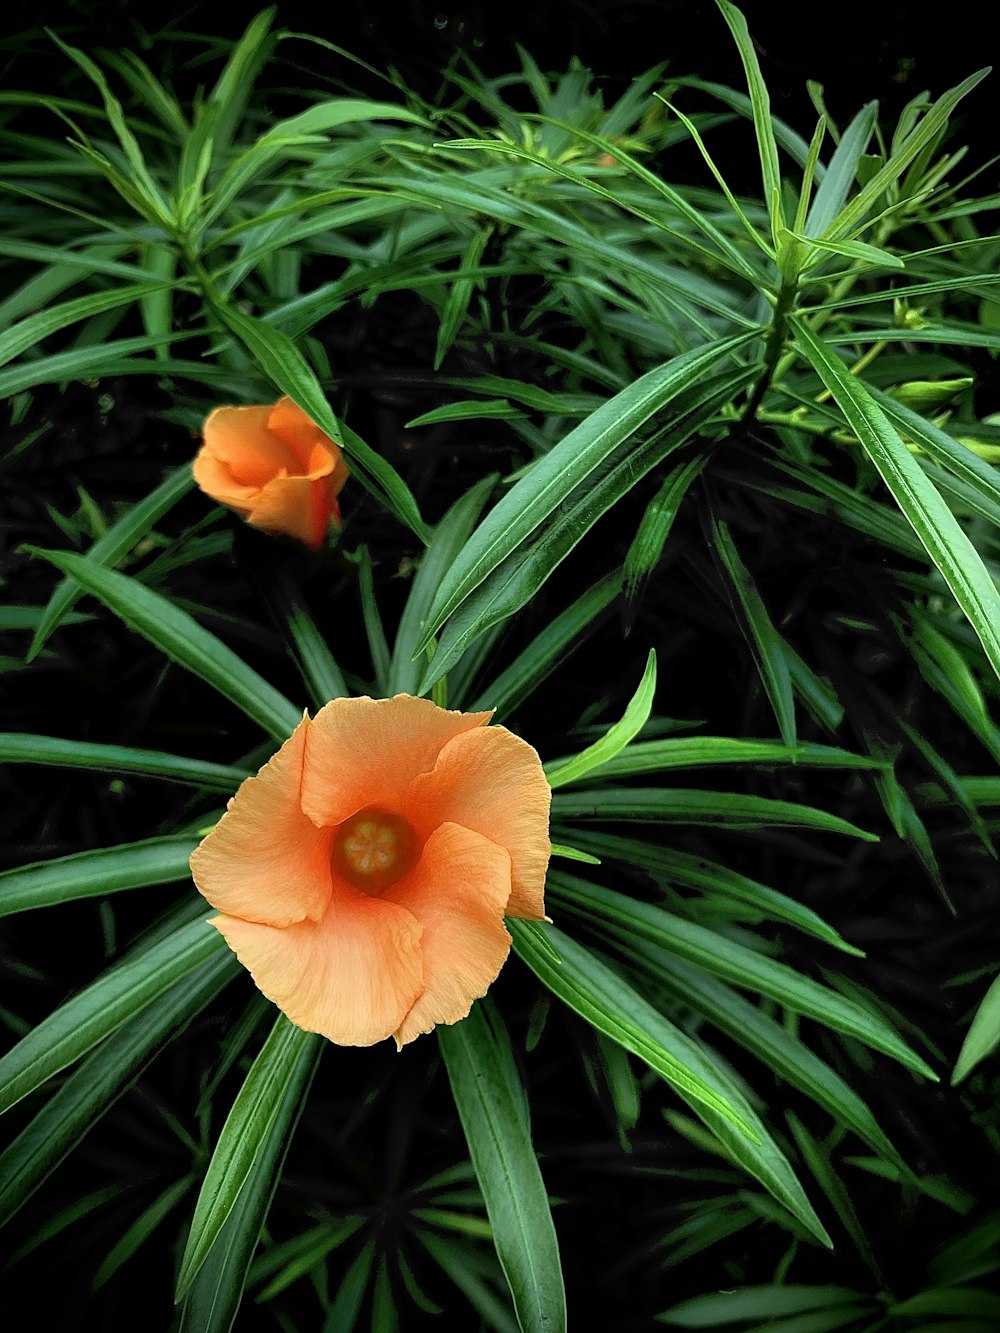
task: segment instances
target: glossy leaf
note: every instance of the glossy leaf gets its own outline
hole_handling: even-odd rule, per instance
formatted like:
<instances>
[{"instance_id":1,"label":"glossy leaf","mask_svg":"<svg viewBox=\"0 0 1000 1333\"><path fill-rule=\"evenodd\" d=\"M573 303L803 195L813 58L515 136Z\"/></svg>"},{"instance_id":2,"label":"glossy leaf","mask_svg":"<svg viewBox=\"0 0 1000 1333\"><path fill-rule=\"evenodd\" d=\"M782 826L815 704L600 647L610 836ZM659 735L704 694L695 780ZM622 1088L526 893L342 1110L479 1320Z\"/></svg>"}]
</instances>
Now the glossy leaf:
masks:
<instances>
[{"instance_id":1,"label":"glossy leaf","mask_svg":"<svg viewBox=\"0 0 1000 1333\"><path fill-rule=\"evenodd\" d=\"M558 1333L566 1328L565 1300L558 1246L544 1183L536 1159L523 1099L512 1094L511 1087L520 1081L505 1034L499 1040L480 1004L476 1004L466 1019L451 1026L439 1026L437 1034L469 1150L489 1216L497 1252L509 1284L522 1333Z\"/></svg>"}]
</instances>

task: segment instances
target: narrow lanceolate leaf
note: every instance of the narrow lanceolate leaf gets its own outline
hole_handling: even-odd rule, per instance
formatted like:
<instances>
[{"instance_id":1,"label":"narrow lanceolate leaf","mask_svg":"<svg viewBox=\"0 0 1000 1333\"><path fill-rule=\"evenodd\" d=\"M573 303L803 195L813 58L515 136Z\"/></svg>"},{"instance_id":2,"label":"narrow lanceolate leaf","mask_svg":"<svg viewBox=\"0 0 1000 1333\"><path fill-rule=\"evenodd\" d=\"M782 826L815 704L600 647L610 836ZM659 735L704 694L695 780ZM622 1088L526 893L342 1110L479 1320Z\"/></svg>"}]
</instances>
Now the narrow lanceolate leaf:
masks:
<instances>
[{"instance_id":1,"label":"narrow lanceolate leaf","mask_svg":"<svg viewBox=\"0 0 1000 1333\"><path fill-rule=\"evenodd\" d=\"M385 692L390 696L399 693L416 694L421 668L420 663L413 660L417 643L421 636L437 589L468 536L498 475L492 474L484 478L456 501L436 526L431 541L422 557L403 611L393 647Z\"/></svg>"},{"instance_id":2,"label":"narrow lanceolate leaf","mask_svg":"<svg viewBox=\"0 0 1000 1333\"><path fill-rule=\"evenodd\" d=\"M261 1144L252 1169L200 1269L188 1288L180 1313L179 1333L230 1333L235 1321L250 1267L298 1120L307 1099L311 1079L322 1050L322 1042L310 1042L303 1047L301 1062L294 1070L270 1134ZM330 1328L346 1327L334 1321Z\"/></svg>"},{"instance_id":3,"label":"narrow lanceolate leaf","mask_svg":"<svg viewBox=\"0 0 1000 1333\"><path fill-rule=\"evenodd\" d=\"M102 772L140 774L232 792L251 772L243 768L182 757L163 752L89 742L84 742L28 733L0 733L0 763L25 763L62 767L87 768Z\"/></svg>"},{"instance_id":4,"label":"narrow lanceolate leaf","mask_svg":"<svg viewBox=\"0 0 1000 1333\"><path fill-rule=\"evenodd\" d=\"M352 474L423 541L428 541L429 532L421 517L415 500L405 483L392 467L351 430L339 423L314 373L298 348L289 337L275 327L245 314L229 304L216 303L211 306L215 315L245 347L267 377L285 394L292 398L325 433L340 444L348 458Z\"/></svg>"},{"instance_id":5,"label":"narrow lanceolate leaf","mask_svg":"<svg viewBox=\"0 0 1000 1333\"><path fill-rule=\"evenodd\" d=\"M838 355L802 322L795 322L795 337L800 349L835 398L849 424L877 468L934 564L940 571L982 643L994 671L1000 676L1000 595L974 546L880 407L858 378L851 374Z\"/></svg>"},{"instance_id":6,"label":"narrow lanceolate leaf","mask_svg":"<svg viewBox=\"0 0 1000 1333\"><path fill-rule=\"evenodd\" d=\"M564 872L552 870L549 879L550 886L567 909L594 922L621 939L627 950L641 940L652 944L731 983L764 994L791 1009L886 1054L925 1077L937 1081L937 1076L898 1036L890 1025L842 995L787 966L701 925Z\"/></svg>"},{"instance_id":7,"label":"narrow lanceolate leaf","mask_svg":"<svg viewBox=\"0 0 1000 1333\"><path fill-rule=\"evenodd\" d=\"M790 765L801 767L879 769L883 762L869 755L860 755L836 747L814 742L802 742L790 747L778 741L714 736L684 736L632 743L604 765L599 776L603 780L692 767L713 766L717 764Z\"/></svg>"},{"instance_id":8,"label":"narrow lanceolate leaf","mask_svg":"<svg viewBox=\"0 0 1000 1333\"><path fill-rule=\"evenodd\" d=\"M673 397L662 413L632 440L622 434L615 448L605 450L599 463L574 488L560 494L557 512L514 550L508 552L466 596L443 629L434 658L423 678L422 690L441 677L484 630L502 622L526 605L597 521L645 475L697 433L748 382L752 372L744 367L704 378ZM455 563L459 563L519 487L529 485L537 469L544 469L562 444L536 464L486 518ZM579 459L564 460L563 480L574 471ZM510 528L493 548L493 557L505 546ZM520 521L511 513L512 529ZM439 612L433 611L432 622L437 622Z\"/></svg>"},{"instance_id":9,"label":"narrow lanceolate leaf","mask_svg":"<svg viewBox=\"0 0 1000 1333\"><path fill-rule=\"evenodd\" d=\"M643 676L621 719L611 727L599 740L576 755L545 765L546 776L552 788L574 782L610 761L631 742L642 729L649 717L656 686L656 650L650 649Z\"/></svg>"},{"instance_id":10,"label":"narrow lanceolate leaf","mask_svg":"<svg viewBox=\"0 0 1000 1333\"><path fill-rule=\"evenodd\" d=\"M565 1296L558 1247L546 1190L538 1165L522 1100L512 1094L512 1083L519 1080L507 1042L497 1039L479 1003L464 1021L449 1027L438 1027L438 1037L461 1122L488 1213L498 1255L509 1285L522 1333L561 1333L566 1327Z\"/></svg>"},{"instance_id":11,"label":"narrow lanceolate leaf","mask_svg":"<svg viewBox=\"0 0 1000 1333\"><path fill-rule=\"evenodd\" d=\"M517 952L543 982L554 993L601 1032L644 1060L686 1099L715 1111L751 1141L758 1136L751 1126L752 1115L735 1085L705 1057L704 1051L639 995L627 982L579 944L551 926L542 932L551 949L545 949L520 920L507 920Z\"/></svg>"},{"instance_id":12,"label":"narrow lanceolate leaf","mask_svg":"<svg viewBox=\"0 0 1000 1333\"><path fill-rule=\"evenodd\" d=\"M708 372L757 335L754 331L732 337L680 356L646 374L598 408L534 464L487 515L460 552L438 591L418 652L422 652L446 619L503 561L525 543L574 490L612 456L626 448L637 431L684 390L698 383Z\"/></svg>"},{"instance_id":13,"label":"narrow lanceolate leaf","mask_svg":"<svg viewBox=\"0 0 1000 1333\"><path fill-rule=\"evenodd\" d=\"M956 1086L984 1059L1000 1045L1000 976L992 984L981 1002L963 1042L951 1079L952 1086Z\"/></svg>"},{"instance_id":14,"label":"narrow lanceolate leaf","mask_svg":"<svg viewBox=\"0 0 1000 1333\"><path fill-rule=\"evenodd\" d=\"M775 628L751 575L740 557L727 525L712 516L710 520L710 534L714 550L727 576L734 606L738 612L740 629L750 650L763 686L774 713L783 743L790 748L796 744L796 729L793 690L782 638Z\"/></svg>"},{"instance_id":15,"label":"narrow lanceolate leaf","mask_svg":"<svg viewBox=\"0 0 1000 1333\"><path fill-rule=\"evenodd\" d=\"M716 1064L704 1043L694 1041L663 1016L615 971L563 933L550 927L545 932L559 954L557 964L539 945L533 933L522 928L530 922L508 921L517 951L546 987L606 1036L641 1058L666 1080L719 1139L732 1159L762 1183L824 1246L831 1243L787 1160L734 1081Z\"/></svg>"},{"instance_id":16,"label":"narrow lanceolate leaf","mask_svg":"<svg viewBox=\"0 0 1000 1333\"><path fill-rule=\"evenodd\" d=\"M72 324L91 317L138 301L155 293L161 293L170 289L174 283L152 279L148 282L122 286L51 306L23 319L0 334L0 366L6 363L46 338Z\"/></svg>"},{"instance_id":17,"label":"narrow lanceolate leaf","mask_svg":"<svg viewBox=\"0 0 1000 1333\"><path fill-rule=\"evenodd\" d=\"M717 0L720 9L737 43L746 76L761 164L764 199L770 213L772 235L777 245L779 227L783 222L780 209L780 169L769 98L745 18L738 8L726 0Z\"/></svg>"},{"instance_id":18,"label":"narrow lanceolate leaf","mask_svg":"<svg viewBox=\"0 0 1000 1333\"><path fill-rule=\"evenodd\" d=\"M546 627L491 684L485 686L468 708L472 711L494 708L501 717L523 702L538 686L567 656L578 639L597 625L620 590L622 577L615 572L589 588L574 602L551 621Z\"/></svg>"},{"instance_id":19,"label":"narrow lanceolate leaf","mask_svg":"<svg viewBox=\"0 0 1000 1333\"><path fill-rule=\"evenodd\" d=\"M267 1146L276 1136L284 1140L290 1122L299 1107L302 1091L313 1075L323 1041L315 1034L302 1031L280 1015L240 1090L222 1130L200 1192L177 1282L177 1299L183 1297L213 1247L240 1194L259 1161L270 1156Z\"/></svg>"},{"instance_id":20,"label":"narrow lanceolate leaf","mask_svg":"<svg viewBox=\"0 0 1000 1333\"><path fill-rule=\"evenodd\" d=\"M0 1227L6 1222L87 1133L141 1071L221 989L238 970L236 959L228 950L217 950L215 954L116 1031L88 1056L0 1157Z\"/></svg>"},{"instance_id":21,"label":"narrow lanceolate leaf","mask_svg":"<svg viewBox=\"0 0 1000 1333\"><path fill-rule=\"evenodd\" d=\"M109 528L86 553L85 558L95 564L112 565L132 548L195 484L190 466L183 466L172 473L149 495ZM27 655L28 662L34 658L54 628L62 622L83 590L75 580L66 578L56 587L36 631Z\"/></svg>"},{"instance_id":22,"label":"narrow lanceolate leaf","mask_svg":"<svg viewBox=\"0 0 1000 1333\"><path fill-rule=\"evenodd\" d=\"M868 1106L833 1068L813 1053L800 1039L756 1005L748 1001L732 987L712 977L703 969L686 963L651 944L642 943L641 950L645 963L653 968L658 981L668 986L678 1001L702 1014L706 1020L761 1060L764 1066L800 1089L831 1114L836 1121L852 1130L880 1156L902 1167L898 1153L878 1125Z\"/></svg>"},{"instance_id":23,"label":"narrow lanceolate leaf","mask_svg":"<svg viewBox=\"0 0 1000 1333\"><path fill-rule=\"evenodd\" d=\"M77 554L31 548L35 554L47 559L80 584L84 590L100 599L129 626L182 666L193 672L262 726L274 738L283 742L302 718L299 710L222 642L166 598L148 588L135 579L104 568Z\"/></svg>"},{"instance_id":24,"label":"narrow lanceolate leaf","mask_svg":"<svg viewBox=\"0 0 1000 1333\"><path fill-rule=\"evenodd\" d=\"M227 948L221 937L200 917L149 948L135 952L103 974L98 980L54 1011L0 1059L0 1112L7 1109L80 1057L207 960Z\"/></svg>"},{"instance_id":25,"label":"narrow lanceolate leaf","mask_svg":"<svg viewBox=\"0 0 1000 1333\"><path fill-rule=\"evenodd\" d=\"M109 848L88 851L20 867L0 873L0 916L22 911L125 890L181 881L190 877L188 859L197 845L197 838L182 836L166 836Z\"/></svg>"},{"instance_id":26,"label":"narrow lanceolate leaf","mask_svg":"<svg viewBox=\"0 0 1000 1333\"><path fill-rule=\"evenodd\" d=\"M735 792L674 788L624 787L554 793L552 813L556 819L614 822L678 822L734 829L752 829L768 827L804 827L861 838L872 843L879 838L839 817L805 805Z\"/></svg>"},{"instance_id":27,"label":"narrow lanceolate leaf","mask_svg":"<svg viewBox=\"0 0 1000 1333\"><path fill-rule=\"evenodd\" d=\"M854 182L861 157L866 151L875 127L879 103L873 101L866 104L846 128L816 193L805 222L804 232L807 237L822 235L833 222L843 205Z\"/></svg>"}]
</instances>

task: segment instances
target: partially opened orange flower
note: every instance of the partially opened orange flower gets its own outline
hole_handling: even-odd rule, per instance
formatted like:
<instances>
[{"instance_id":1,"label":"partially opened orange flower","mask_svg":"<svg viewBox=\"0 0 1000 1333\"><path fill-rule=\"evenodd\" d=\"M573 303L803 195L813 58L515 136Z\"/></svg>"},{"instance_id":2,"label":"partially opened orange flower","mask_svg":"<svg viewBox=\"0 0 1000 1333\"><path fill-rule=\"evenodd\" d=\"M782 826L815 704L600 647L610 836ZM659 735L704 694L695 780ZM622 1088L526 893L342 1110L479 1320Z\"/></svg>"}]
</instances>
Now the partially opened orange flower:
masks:
<instances>
[{"instance_id":1,"label":"partially opened orange flower","mask_svg":"<svg viewBox=\"0 0 1000 1333\"><path fill-rule=\"evenodd\" d=\"M286 534L317 550L321 546L331 520L340 523L338 496L349 474L339 447L289 398L285 396L272 405L215 408L203 426L203 443L193 464L195 482L210 497L244 515L250 524L270 532Z\"/></svg>"},{"instance_id":2,"label":"partially opened orange flower","mask_svg":"<svg viewBox=\"0 0 1000 1333\"><path fill-rule=\"evenodd\" d=\"M548 825L551 792L535 749L503 727L488 726L490 713L462 714L407 694L388 699L335 699L302 723L259 773L242 784L221 820L190 858L197 888L222 914L212 920L259 986L296 1025L344 1045L369 1045L392 1035L400 1047L438 1024L456 1023L495 980L510 950L503 916L544 919L543 889L550 848Z\"/></svg>"}]
</instances>

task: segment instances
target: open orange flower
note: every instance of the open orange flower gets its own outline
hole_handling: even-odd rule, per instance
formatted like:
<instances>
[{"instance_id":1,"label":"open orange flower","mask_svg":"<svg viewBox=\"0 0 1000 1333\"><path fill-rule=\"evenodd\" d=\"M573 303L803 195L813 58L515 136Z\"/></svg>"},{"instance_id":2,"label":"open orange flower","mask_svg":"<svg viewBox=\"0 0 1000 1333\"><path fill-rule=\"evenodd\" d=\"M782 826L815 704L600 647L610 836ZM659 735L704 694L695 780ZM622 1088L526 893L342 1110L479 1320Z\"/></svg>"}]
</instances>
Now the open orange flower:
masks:
<instances>
[{"instance_id":1,"label":"open orange flower","mask_svg":"<svg viewBox=\"0 0 1000 1333\"><path fill-rule=\"evenodd\" d=\"M192 467L197 485L214 500L243 514L250 524L270 532L286 534L317 550L322 544L330 521L340 522L340 512L337 498L349 474L339 447L287 396L270 405L217 408L208 416L203 428L203 442Z\"/></svg>"},{"instance_id":2,"label":"open orange flower","mask_svg":"<svg viewBox=\"0 0 1000 1333\"><path fill-rule=\"evenodd\" d=\"M495 980L510 950L503 916L544 919L543 888L550 848L548 825L551 792L535 749L503 727L487 727L491 714L448 711L425 699L400 694L390 699L335 699L302 723L259 773L242 784L223 817L190 858L196 887L223 914L212 920L260 988L297 1025L343 1045L370 1045L393 1034L399 1047L437 1025L456 1023Z\"/></svg>"}]
</instances>

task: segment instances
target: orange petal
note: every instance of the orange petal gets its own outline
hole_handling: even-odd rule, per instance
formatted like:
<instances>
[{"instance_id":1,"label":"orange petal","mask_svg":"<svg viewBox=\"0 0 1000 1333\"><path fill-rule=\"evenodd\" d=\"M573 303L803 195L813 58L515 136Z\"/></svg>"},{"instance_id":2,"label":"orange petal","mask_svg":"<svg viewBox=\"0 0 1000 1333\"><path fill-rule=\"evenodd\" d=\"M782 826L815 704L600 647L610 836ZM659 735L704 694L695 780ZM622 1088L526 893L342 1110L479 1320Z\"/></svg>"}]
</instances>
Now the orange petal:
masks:
<instances>
[{"instance_id":1,"label":"orange petal","mask_svg":"<svg viewBox=\"0 0 1000 1333\"><path fill-rule=\"evenodd\" d=\"M544 920L544 881L551 848L548 831L551 791L535 749L503 727L493 726L457 735L443 747L434 771L415 778L398 809L409 819L419 837L426 838L436 825L448 820L480 834L508 850L512 865L512 889L506 915ZM312 762L310 749L306 767Z\"/></svg>"},{"instance_id":2,"label":"orange petal","mask_svg":"<svg viewBox=\"0 0 1000 1333\"><path fill-rule=\"evenodd\" d=\"M235 480L228 465L219 461L204 448L196 455L193 465L193 476L198 487L211 498L242 513L247 513L261 490L258 486L244 485Z\"/></svg>"},{"instance_id":3,"label":"orange petal","mask_svg":"<svg viewBox=\"0 0 1000 1333\"><path fill-rule=\"evenodd\" d=\"M265 485L250 506L247 518L250 524L265 531L291 536L316 550L322 545L330 519L339 509L331 498L325 481L318 481L302 476L274 477Z\"/></svg>"},{"instance_id":4,"label":"orange petal","mask_svg":"<svg viewBox=\"0 0 1000 1333\"><path fill-rule=\"evenodd\" d=\"M424 971L424 988L394 1034L400 1047L440 1023L451 1024L466 1016L474 1000L484 995L508 957L510 938L502 922L510 891L510 858L504 849L481 835L454 824L443 824L428 837L419 864L383 896L408 909L425 928L421 943Z\"/></svg>"},{"instance_id":5,"label":"orange petal","mask_svg":"<svg viewBox=\"0 0 1000 1333\"><path fill-rule=\"evenodd\" d=\"M296 454L267 427L272 408L268 406L246 406L242 407L220 407L211 412L203 427L204 448L230 471L234 481L241 485L262 486L283 469L290 473L301 473L302 467Z\"/></svg>"},{"instance_id":6,"label":"orange petal","mask_svg":"<svg viewBox=\"0 0 1000 1333\"><path fill-rule=\"evenodd\" d=\"M318 829L301 810L299 796L306 739L311 724L304 718L292 735L256 775L243 782L218 824L191 856L191 870L198 889L213 906L226 913L278 927L309 918L317 920L323 917L331 895L330 861L332 830Z\"/></svg>"},{"instance_id":7,"label":"orange petal","mask_svg":"<svg viewBox=\"0 0 1000 1333\"><path fill-rule=\"evenodd\" d=\"M464 713L442 709L427 700L399 694L393 698L376 700L366 697L333 700L320 709L312 723L303 770L302 807L318 826L337 825L360 809L370 806L394 811L402 808L398 802L413 779L433 768L444 746L462 733L483 728L491 713ZM444 814L425 823L426 833L451 816Z\"/></svg>"},{"instance_id":8,"label":"orange petal","mask_svg":"<svg viewBox=\"0 0 1000 1333\"><path fill-rule=\"evenodd\" d=\"M284 396L270 408L267 424L270 431L289 449L294 453L299 463L297 472L310 472L315 465L311 461L317 446L321 447L331 465L325 471L332 471L332 459L337 446L333 442L291 398Z\"/></svg>"},{"instance_id":9,"label":"orange petal","mask_svg":"<svg viewBox=\"0 0 1000 1333\"><path fill-rule=\"evenodd\" d=\"M293 1023L341 1045L366 1046L384 1039L398 1029L424 984L420 940L422 927L406 909L340 884L321 922L302 922L280 929L224 915L211 921L250 972L262 993L277 1004Z\"/></svg>"}]
</instances>

